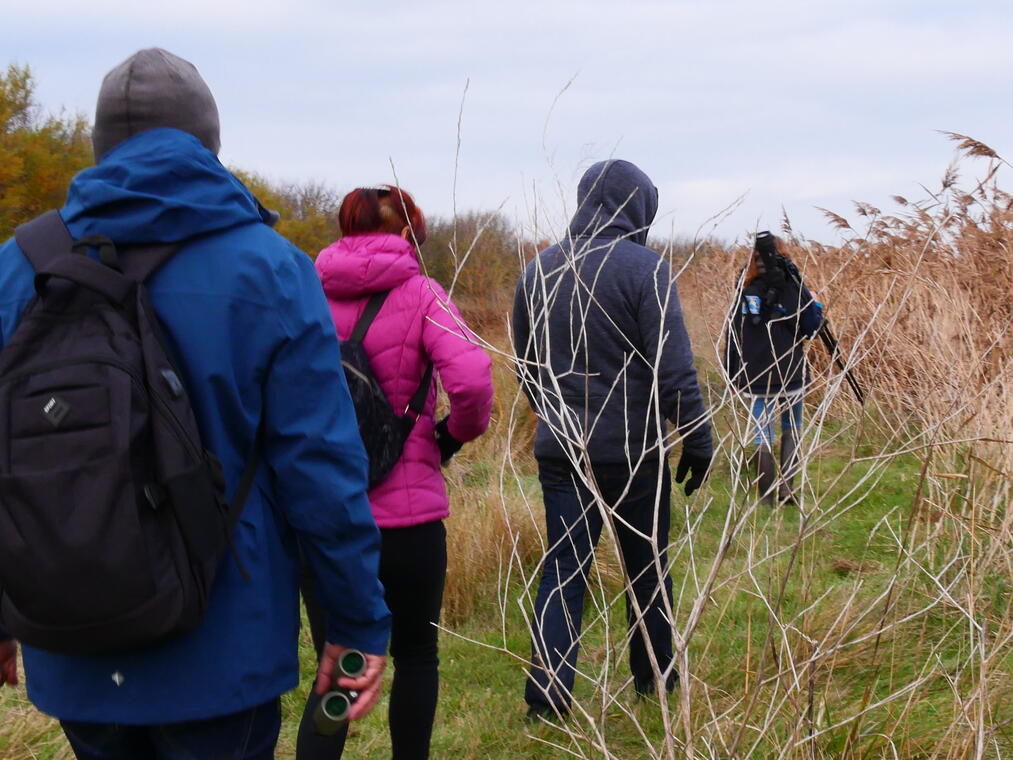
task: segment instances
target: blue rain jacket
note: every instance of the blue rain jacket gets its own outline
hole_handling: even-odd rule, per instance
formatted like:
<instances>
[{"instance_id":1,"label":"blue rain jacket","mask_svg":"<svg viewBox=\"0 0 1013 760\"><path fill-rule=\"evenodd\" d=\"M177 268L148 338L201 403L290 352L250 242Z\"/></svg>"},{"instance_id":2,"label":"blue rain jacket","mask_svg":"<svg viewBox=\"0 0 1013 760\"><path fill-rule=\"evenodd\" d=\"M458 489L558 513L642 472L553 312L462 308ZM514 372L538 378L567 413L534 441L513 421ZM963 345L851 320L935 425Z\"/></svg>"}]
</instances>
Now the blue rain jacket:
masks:
<instances>
[{"instance_id":1,"label":"blue rain jacket","mask_svg":"<svg viewBox=\"0 0 1013 760\"><path fill-rule=\"evenodd\" d=\"M262 414L265 419L265 441L258 474L235 534L235 547L251 578L245 583L233 558L224 556L212 591L207 617L197 629L154 648L126 654L96 657L64 656L24 647L27 694L40 710L62 719L121 724L155 724L207 718L247 709L293 688L298 682L297 538L318 580L320 599L328 614L328 640L378 654L386 653L390 618L378 579L379 537L365 492L367 466L341 364L334 326L312 261L264 223L266 217L249 191L196 138L175 129L154 129L126 140L73 180L61 215L75 238L100 233L119 243L187 242L149 281L151 298L185 374L204 444L222 460L230 497L238 482ZM0 340L7 343L33 293L33 270L14 240L0 246Z\"/></svg>"}]
</instances>

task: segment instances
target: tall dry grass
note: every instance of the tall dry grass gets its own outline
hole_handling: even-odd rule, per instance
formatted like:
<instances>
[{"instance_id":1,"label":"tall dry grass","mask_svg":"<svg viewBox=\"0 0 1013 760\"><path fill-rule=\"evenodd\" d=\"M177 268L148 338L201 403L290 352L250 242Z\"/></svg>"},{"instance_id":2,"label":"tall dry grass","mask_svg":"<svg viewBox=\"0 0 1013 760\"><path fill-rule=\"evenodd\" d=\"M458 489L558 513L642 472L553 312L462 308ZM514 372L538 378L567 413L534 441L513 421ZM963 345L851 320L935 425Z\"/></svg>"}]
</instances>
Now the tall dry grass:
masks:
<instances>
[{"instance_id":1,"label":"tall dry grass","mask_svg":"<svg viewBox=\"0 0 1013 760\"><path fill-rule=\"evenodd\" d=\"M962 190L951 167L938 190L919 202L899 198L893 215L859 203L860 233L840 214L829 215L846 235L839 246L821 245L782 231L807 281L823 303L844 350L841 358L867 389L869 401L861 408L819 346L811 349L816 378L808 393L800 508L767 511L758 501L745 465L750 435L741 399L725 385L718 368L723 325L747 249L700 244L688 254L669 249L719 438L712 488L687 501L676 491L669 555L677 593L670 612L682 682L676 701L660 693L647 709L628 700L621 574L612 554L596 565L582 644L590 654L581 661L572 716L533 738L571 757L730 758L1002 758L1013 756L1013 610L1009 591L1013 568L1013 518L1008 507L1013 466L1013 199L997 186L999 158L993 155L986 179ZM479 613L474 600L492 595L502 627L529 618L544 544L540 506L529 453L532 418L516 389L504 313L491 310L503 294L463 303L497 360L497 399L493 432L458 465L466 472L498 462L494 476L457 479L447 602L449 628ZM505 635L487 644L521 664L529 654ZM835 557L826 552L858 522L868 529ZM520 240L513 254L519 267L531 247ZM630 729L617 737L616 720Z\"/></svg>"}]
</instances>

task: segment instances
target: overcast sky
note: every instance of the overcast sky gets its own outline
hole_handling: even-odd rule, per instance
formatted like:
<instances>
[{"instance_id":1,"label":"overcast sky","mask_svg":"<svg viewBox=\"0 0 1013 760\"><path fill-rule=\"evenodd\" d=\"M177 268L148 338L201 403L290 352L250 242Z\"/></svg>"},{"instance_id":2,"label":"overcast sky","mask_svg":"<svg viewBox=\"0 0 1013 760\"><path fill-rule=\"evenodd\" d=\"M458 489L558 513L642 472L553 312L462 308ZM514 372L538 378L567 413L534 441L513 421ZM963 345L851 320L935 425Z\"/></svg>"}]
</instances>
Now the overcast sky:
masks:
<instances>
[{"instance_id":1,"label":"overcast sky","mask_svg":"<svg viewBox=\"0 0 1013 760\"><path fill-rule=\"evenodd\" d=\"M716 230L726 240L780 224L782 205L802 233L830 243L837 238L814 207L823 206L853 218L852 199L891 209L891 194L920 197L919 183L935 186L953 157L953 145L934 130L968 133L1004 154L1013 155L1013 3L997 0L777 0L514 2L328 2L321 0L176 0L166 3L131 0L0 0L3 35L1 63L30 63L44 107L78 109L90 118L103 73L138 49L158 45L195 62L214 92L222 115L222 161L281 181L322 181L341 191L392 179L392 162L400 181L432 215L452 212L458 113L463 108L456 197L458 209L503 209L528 228L539 216L542 231L560 230L574 204L576 180L592 161L613 156L635 161L660 189L661 210L654 231L693 235L706 220L745 194L745 201Z\"/></svg>"}]
</instances>

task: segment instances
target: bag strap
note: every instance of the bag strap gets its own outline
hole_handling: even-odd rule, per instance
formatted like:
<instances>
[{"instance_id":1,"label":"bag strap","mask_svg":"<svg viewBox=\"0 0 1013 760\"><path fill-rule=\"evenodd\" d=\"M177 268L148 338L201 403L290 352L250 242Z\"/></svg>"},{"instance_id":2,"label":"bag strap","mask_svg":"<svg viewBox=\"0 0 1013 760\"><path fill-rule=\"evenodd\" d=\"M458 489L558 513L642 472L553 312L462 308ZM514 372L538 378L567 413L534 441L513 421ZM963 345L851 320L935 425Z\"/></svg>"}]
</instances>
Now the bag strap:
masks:
<instances>
[{"instance_id":1,"label":"bag strap","mask_svg":"<svg viewBox=\"0 0 1013 760\"><path fill-rule=\"evenodd\" d=\"M380 309L391 291L375 292L370 298L362 314L354 326L349 342L361 342ZM409 418L412 424L422 415L432 382L434 368L431 361L427 367L419 386L406 407L402 416L406 416L410 412L414 412L414 419Z\"/></svg>"},{"instance_id":2,"label":"bag strap","mask_svg":"<svg viewBox=\"0 0 1013 760\"><path fill-rule=\"evenodd\" d=\"M413 423L422 415L432 382L434 367L433 363L429 362L419 386L415 393L410 400L405 410L405 416L409 411L414 413L415 417Z\"/></svg>"},{"instance_id":3,"label":"bag strap","mask_svg":"<svg viewBox=\"0 0 1013 760\"><path fill-rule=\"evenodd\" d=\"M356 323L348 341L357 343L361 342L365 334L377 315L390 292L389 290L375 293L371 296L362 314Z\"/></svg>"},{"instance_id":4,"label":"bag strap","mask_svg":"<svg viewBox=\"0 0 1013 760\"><path fill-rule=\"evenodd\" d=\"M17 227L14 234L16 241L36 272L41 272L59 256L72 253L73 239L57 210L51 210Z\"/></svg>"},{"instance_id":5,"label":"bag strap","mask_svg":"<svg viewBox=\"0 0 1013 760\"><path fill-rule=\"evenodd\" d=\"M49 279L55 277L68 280L98 293L117 304L124 302L132 291L135 284L115 270L84 255L58 257L35 275L35 290L41 296Z\"/></svg>"},{"instance_id":6,"label":"bag strap","mask_svg":"<svg viewBox=\"0 0 1013 760\"><path fill-rule=\"evenodd\" d=\"M15 231L15 239L37 273L47 271L61 255L73 253L75 242L57 210L51 210L17 227ZM124 245L125 255L119 257L120 268L127 277L138 282L143 282L172 257L179 248L179 244Z\"/></svg>"},{"instance_id":7,"label":"bag strap","mask_svg":"<svg viewBox=\"0 0 1013 760\"><path fill-rule=\"evenodd\" d=\"M129 278L138 282L144 282L179 250L181 243L166 244L136 245L124 246L120 260L123 273Z\"/></svg>"}]
</instances>

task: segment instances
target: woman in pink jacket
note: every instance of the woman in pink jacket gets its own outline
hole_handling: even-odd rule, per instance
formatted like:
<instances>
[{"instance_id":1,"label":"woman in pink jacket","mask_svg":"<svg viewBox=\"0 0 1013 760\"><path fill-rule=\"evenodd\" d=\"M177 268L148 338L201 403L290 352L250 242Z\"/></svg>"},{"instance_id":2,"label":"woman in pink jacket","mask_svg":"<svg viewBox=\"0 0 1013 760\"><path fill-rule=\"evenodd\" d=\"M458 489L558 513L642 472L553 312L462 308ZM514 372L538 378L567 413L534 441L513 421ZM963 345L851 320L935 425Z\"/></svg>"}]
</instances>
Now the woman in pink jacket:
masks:
<instances>
[{"instance_id":1,"label":"woman in pink jacket","mask_svg":"<svg viewBox=\"0 0 1013 760\"><path fill-rule=\"evenodd\" d=\"M368 491L372 510L382 536L380 576L393 620L390 650L394 668L389 717L394 760L428 757L438 691L437 623L440 614L447 561L444 519L449 513L448 497L440 468L464 443L481 435L488 427L492 402L491 362L440 285L421 273L417 247L426 239L425 219L408 193L389 185L352 190L344 199L338 216L343 238L321 251L315 262L340 340L348 340L373 293L390 291L361 341L375 376L394 410L400 414L421 386L430 362L449 399L449 415L435 422L436 384L430 383L424 407L407 438L401 455L389 474ZM340 757L345 736L315 737L311 717L316 702L312 693L299 732L297 760ZM311 592L305 594L316 645L323 642L324 621Z\"/></svg>"}]
</instances>

